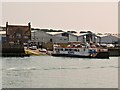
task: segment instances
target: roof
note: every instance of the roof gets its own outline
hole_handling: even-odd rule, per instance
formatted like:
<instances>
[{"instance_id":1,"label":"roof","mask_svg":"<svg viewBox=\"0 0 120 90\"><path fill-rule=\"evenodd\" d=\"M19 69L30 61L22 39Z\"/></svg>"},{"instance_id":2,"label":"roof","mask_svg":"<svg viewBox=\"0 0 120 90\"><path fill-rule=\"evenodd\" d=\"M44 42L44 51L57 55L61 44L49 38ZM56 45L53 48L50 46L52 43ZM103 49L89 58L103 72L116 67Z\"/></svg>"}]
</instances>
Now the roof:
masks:
<instances>
[{"instance_id":1,"label":"roof","mask_svg":"<svg viewBox=\"0 0 120 90\"><path fill-rule=\"evenodd\" d=\"M90 33L80 33L79 36L83 36L88 34Z\"/></svg>"},{"instance_id":2,"label":"roof","mask_svg":"<svg viewBox=\"0 0 120 90\"><path fill-rule=\"evenodd\" d=\"M8 25L8 27L28 27L30 26L22 25Z\"/></svg>"},{"instance_id":3,"label":"roof","mask_svg":"<svg viewBox=\"0 0 120 90\"><path fill-rule=\"evenodd\" d=\"M78 36L83 36L91 33L74 33L62 32L47 32L48 34L55 35L63 33L67 33L71 35ZM97 36L99 37L101 37L93 33L92 34Z\"/></svg>"},{"instance_id":4,"label":"roof","mask_svg":"<svg viewBox=\"0 0 120 90\"><path fill-rule=\"evenodd\" d=\"M116 37L119 38L120 38L120 34L113 34L115 35L111 35Z\"/></svg>"},{"instance_id":5,"label":"roof","mask_svg":"<svg viewBox=\"0 0 120 90\"><path fill-rule=\"evenodd\" d=\"M31 30L31 33L37 32L37 30Z\"/></svg>"},{"instance_id":6,"label":"roof","mask_svg":"<svg viewBox=\"0 0 120 90\"><path fill-rule=\"evenodd\" d=\"M63 32L45 32L52 35L57 35L58 34L65 33Z\"/></svg>"},{"instance_id":7,"label":"roof","mask_svg":"<svg viewBox=\"0 0 120 90\"><path fill-rule=\"evenodd\" d=\"M78 33L72 33L73 35L77 36L81 35Z\"/></svg>"},{"instance_id":8,"label":"roof","mask_svg":"<svg viewBox=\"0 0 120 90\"><path fill-rule=\"evenodd\" d=\"M103 37L109 37L109 36L113 37L120 38L118 35L98 35L96 36Z\"/></svg>"},{"instance_id":9,"label":"roof","mask_svg":"<svg viewBox=\"0 0 120 90\"><path fill-rule=\"evenodd\" d=\"M88 34L90 33L69 33L76 36L83 36Z\"/></svg>"},{"instance_id":10,"label":"roof","mask_svg":"<svg viewBox=\"0 0 120 90\"><path fill-rule=\"evenodd\" d=\"M107 35L98 35L96 36L102 37L109 36Z\"/></svg>"},{"instance_id":11,"label":"roof","mask_svg":"<svg viewBox=\"0 0 120 90\"><path fill-rule=\"evenodd\" d=\"M79 34L77 33L69 33L70 35L79 36Z\"/></svg>"},{"instance_id":12,"label":"roof","mask_svg":"<svg viewBox=\"0 0 120 90\"><path fill-rule=\"evenodd\" d=\"M74 36L79 36L75 33L74 35L74 33L62 32L47 32L47 33L52 35L56 35L64 33L67 33Z\"/></svg>"},{"instance_id":13,"label":"roof","mask_svg":"<svg viewBox=\"0 0 120 90\"><path fill-rule=\"evenodd\" d=\"M84 36L89 34L94 35L97 37L101 37L100 36L95 34L96 33L81 33L77 35L80 36Z\"/></svg>"}]
</instances>

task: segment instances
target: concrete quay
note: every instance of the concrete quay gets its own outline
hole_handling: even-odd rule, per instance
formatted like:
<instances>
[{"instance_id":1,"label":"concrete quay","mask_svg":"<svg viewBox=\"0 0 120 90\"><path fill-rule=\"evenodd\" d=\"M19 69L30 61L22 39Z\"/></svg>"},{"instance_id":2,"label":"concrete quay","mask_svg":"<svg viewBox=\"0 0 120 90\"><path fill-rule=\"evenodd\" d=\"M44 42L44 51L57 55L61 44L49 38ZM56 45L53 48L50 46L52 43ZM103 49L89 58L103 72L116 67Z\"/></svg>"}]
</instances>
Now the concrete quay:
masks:
<instances>
[{"instance_id":1,"label":"concrete quay","mask_svg":"<svg viewBox=\"0 0 120 90\"><path fill-rule=\"evenodd\" d=\"M109 54L111 57L120 56L120 48L108 48Z\"/></svg>"}]
</instances>

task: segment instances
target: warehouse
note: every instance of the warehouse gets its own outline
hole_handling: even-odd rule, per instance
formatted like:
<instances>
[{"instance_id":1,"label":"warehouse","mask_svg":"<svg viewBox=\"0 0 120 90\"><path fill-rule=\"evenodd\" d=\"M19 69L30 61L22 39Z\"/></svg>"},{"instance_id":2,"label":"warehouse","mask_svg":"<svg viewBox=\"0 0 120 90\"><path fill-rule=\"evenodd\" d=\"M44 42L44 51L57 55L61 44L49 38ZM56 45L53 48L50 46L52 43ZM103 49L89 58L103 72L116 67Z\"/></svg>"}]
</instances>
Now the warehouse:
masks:
<instances>
[{"instance_id":1,"label":"warehouse","mask_svg":"<svg viewBox=\"0 0 120 90\"><path fill-rule=\"evenodd\" d=\"M119 38L115 36L111 35L99 35L101 38L101 43L107 43L105 44L112 43L118 43L118 40Z\"/></svg>"}]
</instances>

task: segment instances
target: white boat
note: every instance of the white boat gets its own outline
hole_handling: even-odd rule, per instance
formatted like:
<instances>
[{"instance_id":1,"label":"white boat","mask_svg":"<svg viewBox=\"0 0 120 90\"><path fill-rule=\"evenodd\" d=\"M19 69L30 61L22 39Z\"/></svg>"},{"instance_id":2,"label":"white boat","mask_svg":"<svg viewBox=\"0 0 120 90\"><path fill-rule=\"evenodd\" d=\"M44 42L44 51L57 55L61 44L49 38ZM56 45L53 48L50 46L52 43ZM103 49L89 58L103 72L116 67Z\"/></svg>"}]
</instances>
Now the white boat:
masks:
<instances>
[{"instance_id":1,"label":"white boat","mask_svg":"<svg viewBox=\"0 0 120 90\"><path fill-rule=\"evenodd\" d=\"M74 46L71 47L69 44L69 47L64 47L64 48L58 45L54 45L53 50L52 56L61 56L70 57L74 57L89 58L109 58L109 53L107 49L102 49L93 47L93 48L88 47L84 47L78 46L80 47Z\"/></svg>"}]
</instances>

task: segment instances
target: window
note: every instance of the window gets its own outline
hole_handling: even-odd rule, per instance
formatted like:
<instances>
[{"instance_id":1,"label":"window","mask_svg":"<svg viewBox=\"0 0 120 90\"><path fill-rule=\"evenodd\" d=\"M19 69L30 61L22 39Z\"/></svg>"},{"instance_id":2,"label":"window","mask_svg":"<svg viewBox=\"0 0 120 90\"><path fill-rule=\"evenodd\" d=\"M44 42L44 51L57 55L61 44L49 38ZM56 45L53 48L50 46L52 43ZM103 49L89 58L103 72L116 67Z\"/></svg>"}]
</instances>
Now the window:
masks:
<instances>
[{"instance_id":1,"label":"window","mask_svg":"<svg viewBox=\"0 0 120 90\"><path fill-rule=\"evenodd\" d=\"M9 35L9 38L13 38L15 36Z\"/></svg>"},{"instance_id":2,"label":"window","mask_svg":"<svg viewBox=\"0 0 120 90\"><path fill-rule=\"evenodd\" d=\"M57 49L55 48L55 50L59 50Z\"/></svg>"},{"instance_id":3,"label":"window","mask_svg":"<svg viewBox=\"0 0 120 90\"><path fill-rule=\"evenodd\" d=\"M79 50L75 49L73 50L77 52Z\"/></svg>"},{"instance_id":4,"label":"window","mask_svg":"<svg viewBox=\"0 0 120 90\"><path fill-rule=\"evenodd\" d=\"M28 36L24 36L25 39L28 39Z\"/></svg>"},{"instance_id":5,"label":"window","mask_svg":"<svg viewBox=\"0 0 120 90\"><path fill-rule=\"evenodd\" d=\"M65 51L68 51L68 49L65 49Z\"/></svg>"},{"instance_id":6,"label":"window","mask_svg":"<svg viewBox=\"0 0 120 90\"><path fill-rule=\"evenodd\" d=\"M67 33L62 33L62 36L64 36L68 37L70 35Z\"/></svg>"},{"instance_id":7,"label":"window","mask_svg":"<svg viewBox=\"0 0 120 90\"><path fill-rule=\"evenodd\" d=\"M72 51L72 49L69 49L69 51Z\"/></svg>"},{"instance_id":8,"label":"window","mask_svg":"<svg viewBox=\"0 0 120 90\"><path fill-rule=\"evenodd\" d=\"M21 34L20 33L16 33L16 36L17 38L21 38Z\"/></svg>"},{"instance_id":9,"label":"window","mask_svg":"<svg viewBox=\"0 0 120 90\"><path fill-rule=\"evenodd\" d=\"M50 38L50 42L53 42L52 38L51 40Z\"/></svg>"},{"instance_id":10,"label":"window","mask_svg":"<svg viewBox=\"0 0 120 90\"><path fill-rule=\"evenodd\" d=\"M63 51L63 49L59 49L62 51Z\"/></svg>"}]
</instances>

